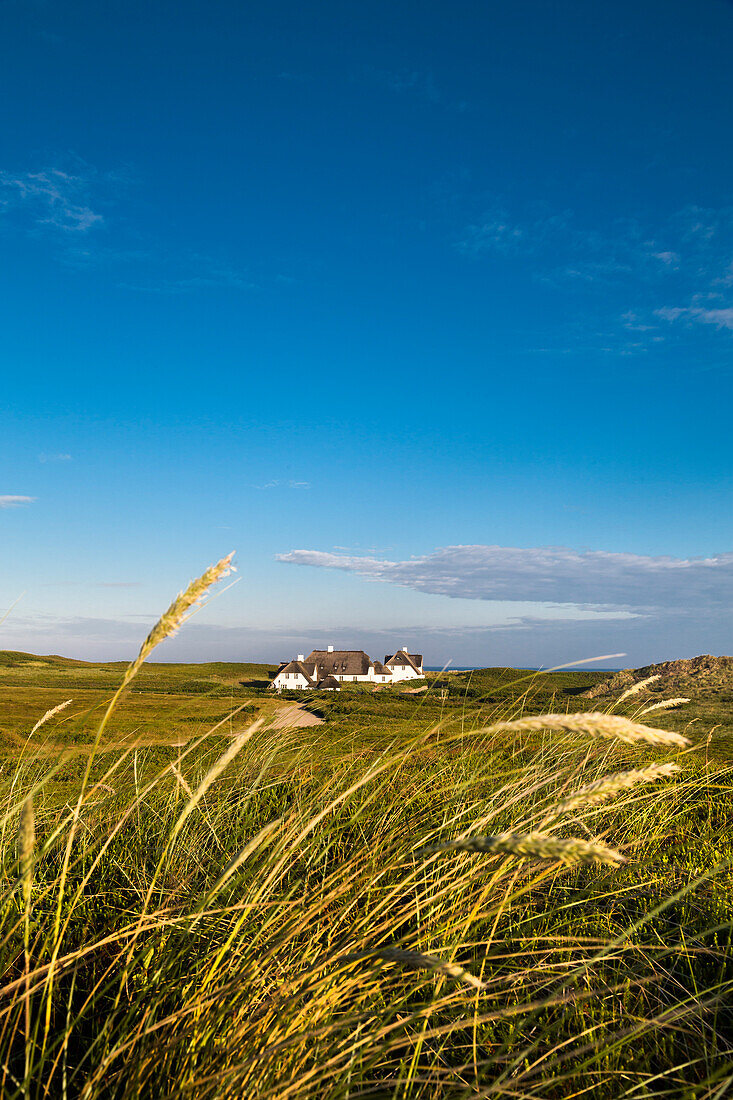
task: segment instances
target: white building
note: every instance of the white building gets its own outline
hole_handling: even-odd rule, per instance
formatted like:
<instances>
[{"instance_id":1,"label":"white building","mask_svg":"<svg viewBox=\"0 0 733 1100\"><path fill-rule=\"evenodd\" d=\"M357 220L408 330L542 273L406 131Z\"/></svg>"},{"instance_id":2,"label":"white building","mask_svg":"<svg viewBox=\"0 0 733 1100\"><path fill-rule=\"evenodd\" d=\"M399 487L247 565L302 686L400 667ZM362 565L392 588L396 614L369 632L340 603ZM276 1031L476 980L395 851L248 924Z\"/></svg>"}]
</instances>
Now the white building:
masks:
<instances>
[{"instance_id":1,"label":"white building","mask_svg":"<svg viewBox=\"0 0 733 1100\"><path fill-rule=\"evenodd\" d=\"M336 651L332 645L326 650L314 650L306 657L300 653L296 660L281 663L271 685L276 690L340 690L340 684L346 682L368 682L376 685L393 683L423 677L422 654L409 654L404 647L391 656L385 657L385 662L374 661L363 651Z\"/></svg>"}]
</instances>

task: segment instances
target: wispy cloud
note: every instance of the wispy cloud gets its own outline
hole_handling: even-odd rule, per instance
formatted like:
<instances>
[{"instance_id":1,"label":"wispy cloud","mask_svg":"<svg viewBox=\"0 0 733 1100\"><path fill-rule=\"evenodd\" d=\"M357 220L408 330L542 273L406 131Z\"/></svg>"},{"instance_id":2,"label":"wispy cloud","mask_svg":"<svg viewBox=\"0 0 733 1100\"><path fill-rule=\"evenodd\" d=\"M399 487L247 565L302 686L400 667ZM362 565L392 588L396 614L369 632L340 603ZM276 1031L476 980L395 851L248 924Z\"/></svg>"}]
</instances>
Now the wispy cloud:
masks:
<instances>
[{"instance_id":1,"label":"wispy cloud","mask_svg":"<svg viewBox=\"0 0 733 1100\"><path fill-rule=\"evenodd\" d=\"M562 292L582 295L590 302L592 295L606 295L609 287L620 289L647 283L668 273L672 269L659 255L672 259L672 250L660 248L648 229L632 218L618 219L602 228L587 224L570 210L553 210L545 203L537 202L515 210L508 204L490 204L483 213L461 229L452 242L458 252L477 263L486 260L510 263L518 272L524 264L528 279ZM591 321L587 305L584 310L586 320L582 326L574 321L562 342L570 342L567 350L634 354L645 349L650 340L640 337L631 342L617 317L601 319L608 307L598 296L599 316ZM560 347L548 349L556 353L567 349ZM600 326L608 332L595 331Z\"/></svg>"},{"instance_id":2,"label":"wispy cloud","mask_svg":"<svg viewBox=\"0 0 733 1100\"><path fill-rule=\"evenodd\" d=\"M528 228L512 222L504 211L497 211L487 215L475 223L467 226L456 241L458 251L467 255L477 255L491 251L506 252L516 251L522 248L531 249L534 245L528 237Z\"/></svg>"},{"instance_id":3,"label":"wispy cloud","mask_svg":"<svg viewBox=\"0 0 733 1100\"><path fill-rule=\"evenodd\" d=\"M463 255L475 257L492 254L522 256L532 260L532 278L557 285L604 283L613 279L628 278L630 274L651 278L677 265L680 259L672 249L658 246L651 228L632 218L618 219L603 228L585 224L570 210L554 211L543 203L534 203L523 211L510 211L506 205L493 205L460 231L454 241L456 249Z\"/></svg>"},{"instance_id":4,"label":"wispy cloud","mask_svg":"<svg viewBox=\"0 0 733 1100\"><path fill-rule=\"evenodd\" d=\"M67 453L57 453L53 454L41 453L38 457L38 461L44 464L50 462L67 462L72 460L72 456Z\"/></svg>"},{"instance_id":5,"label":"wispy cloud","mask_svg":"<svg viewBox=\"0 0 733 1100\"><path fill-rule=\"evenodd\" d=\"M733 306L719 307L704 307L695 305L686 307L663 307L655 311L655 315L663 320L673 322L681 319L715 326L720 329L733 330Z\"/></svg>"},{"instance_id":6,"label":"wispy cloud","mask_svg":"<svg viewBox=\"0 0 733 1100\"><path fill-rule=\"evenodd\" d=\"M26 505L35 502L36 498L31 496L10 494L0 495L0 509L7 509Z\"/></svg>"},{"instance_id":7,"label":"wispy cloud","mask_svg":"<svg viewBox=\"0 0 733 1100\"><path fill-rule=\"evenodd\" d=\"M74 171L67 171L57 167L49 167L34 171L18 172L0 171L0 211L26 228L36 230L47 228L74 235L81 235L104 222L103 215L96 208L92 196L99 175L87 165L78 165Z\"/></svg>"},{"instance_id":8,"label":"wispy cloud","mask_svg":"<svg viewBox=\"0 0 733 1100\"><path fill-rule=\"evenodd\" d=\"M201 255L172 257L168 254L157 256L148 252L139 277L133 279L125 279L120 284L123 288L149 294L184 294L201 289L216 288L243 290L254 290L257 284L244 272L209 256ZM170 274L171 258L175 263L177 270L175 274Z\"/></svg>"},{"instance_id":9,"label":"wispy cloud","mask_svg":"<svg viewBox=\"0 0 733 1100\"><path fill-rule=\"evenodd\" d=\"M134 212L124 206L123 200L136 180L130 170L102 171L74 156L66 155L55 165L22 171L0 170L0 226L38 239L49 238L57 261L70 268L80 271L96 270L107 271L120 287L144 294L175 295L210 289L250 290L257 286L251 276L223 255L217 256L190 249L171 249L158 240L141 234L133 228ZM105 233L94 232L104 227Z\"/></svg>"},{"instance_id":10,"label":"wispy cloud","mask_svg":"<svg viewBox=\"0 0 733 1100\"><path fill-rule=\"evenodd\" d=\"M733 329L733 310L725 290L733 286L733 208L708 209L691 205L669 217L657 219L619 219L602 227L584 225L572 211L554 211L540 203L513 210L510 204L494 203L459 232L453 243L461 254L477 260L491 257L529 263L530 278L567 291L600 292L613 283L640 302L623 312L603 349L630 355L664 341L669 322L699 323L727 330ZM656 293L666 304L654 307L649 301ZM639 334L633 342L624 339L624 330ZM672 294L678 299L667 305ZM609 317L609 331L614 327Z\"/></svg>"},{"instance_id":11,"label":"wispy cloud","mask_svg":"<svg viewBox=\"0 0 733 1100\"><path fill-rule=\"evenodd\" d=\"M98 582L95 587L124 589L139 588L143 586L142 582L120 581L114 581L110 582Z\"/></svg>"},{"instance_id":12,"label":"wispy cloud","mask_svg":"<svg viewBox=\"0 0 733 1100\"><path fill-rule=\"evenodd\" d=\"M402 620L388 614L379 628L360 627L351 616L309 621L306 627L291 624L262 623L255 627L223 625L194 620L188 629L165 643L168 660L241 660L243 654L253 660L270 660L273 666L294 653L333 644L338 648L359 647L378 657L404 643L425 655L427 666L463 667L478 665L538 667L591 658L603 653L622 652L629 656L609 662L613 665L640 666L654 660L667 660L703 652L730 653L730 620L727 611L696 617L684 612L673 624L666 618L663 629L651 618L566 619L559 628L557 621L537 621L526 615L504 625L483 627L474 625L438 626L413 619ZM158 613L152 608L148 615L125 615L115 619L54 617L40 612L30 618L14 613L4 624L11 648L40 653L55 652L90 660L131 658L138 650L141 637Z\"/></svg>"},{"instance_id":13,"label":"wispy cloud","mask_svg":"<svg viewBox=\"0 0 733 1100\"><path fill-rule=\"evenodd\" d=\"M643 333L653 331L658 327L656 324L649 323L646 319L642 319L638 314L633 311L628 311L620 317L623 325L628 331Z\"/></svg>"},{"instance_id":14,"label":"wispy cloud","mask_svg":"<svg viewBox=\"0 0 733 1100\"><path fill-rule=\"evenodd\" d=\"M504 601L536 601L623 610L643 614L686 608L698 610L733 601L733 552L704 559L682 559L600 551L579 551L562 547L521 548L481 545L443 547L430 554L401 561L393 561L308 550L296 550L276 556L280 562L351 572L371 581L395 584L423 592L464 599Z\"/></svg>"},{"instance_id":15,"label":"wispy cloud","mask_svg":"<svg viewBox=\"0 0 733 1100\"><path fill-rule=\"evenodd\" d=\"M257 285L247 273L222 258L186 249L178 251L162 247L153 240L111 244L88 239L80 240L67 241L60 258L65 265L77 270L102 269L112 273L121 288L144 294L167 295L183 294L209 288L254 289Z\"/></svg>"},{"instance_id":16,"label":"wispy cloud","mask_svg":"<svg viewBox=\"0 0 733 1100\"><path fill-rule=\"evenodd\" d=\"M652 311L656 322L682 322L688 325L703 324L722 330L733 330L733 306L730 302L730 289L733 285L733 207L707 208L692 205L681 210L670 219L663 231L667 242L673 242L673 246L657 251L655 255L675 278L667 284L667 294L672 289L678 301L673 305L665 305Z\"/></svg>"},{"instance_id":17,"label":"wispy cloud","mask_svg":"<svg viewBox=\"0 0 733 1100\"><path fill-rule=\"evenodd\" d=\"M679 268L680 262L680 257L678 253L673 251L669 251L654 252L653 256L666 266L674 268Z\"/></svg>"},{"instance_id":18,"label":"wispy cloud","mask_svg":"<svg viewBox=\"0 0 733 1100\"><path fill-rule=\"evenodd\" d=\"M309 481L291 479L287 480L274 479L262 484L253 486L257 490L269 490L278 488L282 488L294 490L308 490L312 487Z\"/></svg>"},{"instance_id":19,"label":"wispy cloud","mask_svg":"<svg viewBox=\"0 0 733 1100\"><path fill-rule=\"evenodd\" d=\"M376 84L385 89L400 94L410 94L434 104L440 103L444 99L435 83L432 73L412 68L386 69L367 66L364 71L367 80Z\"/></svg>"}]
</instances>

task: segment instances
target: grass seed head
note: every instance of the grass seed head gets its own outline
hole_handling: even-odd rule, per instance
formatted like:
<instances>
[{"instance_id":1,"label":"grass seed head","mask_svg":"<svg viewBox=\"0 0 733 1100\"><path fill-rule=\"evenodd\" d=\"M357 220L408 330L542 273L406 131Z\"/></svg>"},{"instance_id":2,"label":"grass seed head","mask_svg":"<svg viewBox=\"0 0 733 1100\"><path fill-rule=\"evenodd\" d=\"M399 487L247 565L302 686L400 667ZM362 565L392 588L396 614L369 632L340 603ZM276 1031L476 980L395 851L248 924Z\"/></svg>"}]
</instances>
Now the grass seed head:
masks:
<instances>
[{"instance_id":1,"label":"grass seed head","mask_svg":"<svg viewBox=\"0 0 733 1100\"><path fill-rule=\"evenodd\" d=\"M584 806L599 804L612 798L621 792L641 784L653 782L681 771L679 765L672 763L652 764L645 768L615 773L591 783L580 789L559 803L554 809L554 813L566 813Z\"/></svg>"},{"instance_id":2,"label":"grass seed head","mask_svg":"<svg viewBox=\"0 0 733 1100\"><path fill-rule=\"evenodd\" d=\"M47 711L35 725L31 731L30 737L32 736L48 721L60 712L67 708L72 703L73 699L69 699L54 707Z\"/></svg>"},{"instance_id":3,"label":"grass seed head","mask_svg":"<svg viewBox=\"0 0 733 1100\"><path fill-rule=\"evenodd\" d=\"M349 961L361 959L372 959L399 964L408 969L419 970L428 970L442 974L454 980L459 981L473 988L481 990L485 988L485 984L469 971L457 964L431 955L395 947L385 947L363 952L358 952L347 956L345 961Z\"/></svg>"},{"instance_id":4,"label":"grass seed head","mask_svg":"<svg viewBox=\"0 0 733 1100\"><path fill-rule=\"evenodd\" d=\"M670 709L690 702L690 698L681 697L677 698L672 698L652 704L646 707L640 712L639 717L655 711Z\"/></svg>"},{"instance_id":5,"label":"grass seed head","mask_svg":"<svg viewBox=\"0 0 733 1100\"><path fill-rule=\"evenodd\" d=\"M653 683L660 679L661 674L657 673L640 681L626 689L621 695L618 700L619 703L632 696L640 692Z\"/></svg>"},{"instance_id":6,"label":"grass seed head","mask_svg":"<svg viewBox=\"0 0 733 1100\"><path fill-rule=\"evenodd\" d=\"M537 832L525 834L505 832L492 836L471 836L431 846L422 850L422 855L427 855L450 851L464 851L474 853L505 854L525 858L556 859L566 864L577 863L600 863L614 866L626 861L620 853L603 845L578 838L560 838Z\"/></svg>"},{"instance_id":7,"label":"grass seed head","mask_svg":"<svg viewBox=\"0 0 733 1100\"><path fill-rule=\"evenodd\" d=\"M574 714L551 714L495 723L485 728L482 732L491 734L505 732L533 732L545 730L557 730L619 740L626 743L646 742L653 745L686 747L689 743L688 739L677 733L653 728L620 716L595 712Z\"/></svg>"},{"instance_id":8,"label":"grass seed head","mask_svg":"<svg viewBox=\"0 0 733 1100\"><path fill-rule=\"evenodd\" d=\"M234 569L231 564L234 551L209 568L200 577L191 582L187 588L179 594L152 629L143 643L138 655L128 668L123 679L123 687L131 681L154 648L167 638L176 633L190 615L191 609L201 602L210 588Z\"/></svg>"}]
</instances>

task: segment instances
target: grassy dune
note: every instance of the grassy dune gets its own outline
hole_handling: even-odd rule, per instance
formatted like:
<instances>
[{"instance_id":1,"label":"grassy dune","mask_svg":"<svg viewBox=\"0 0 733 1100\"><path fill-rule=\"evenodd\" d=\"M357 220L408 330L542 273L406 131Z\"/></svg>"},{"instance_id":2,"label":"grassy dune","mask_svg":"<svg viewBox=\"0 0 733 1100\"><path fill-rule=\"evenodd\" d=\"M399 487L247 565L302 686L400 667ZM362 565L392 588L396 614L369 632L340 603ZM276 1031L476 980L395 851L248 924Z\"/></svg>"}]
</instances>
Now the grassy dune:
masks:
<instances>
[{"instance_id":1,"label":"grassy dune","mask_svg":"<svg viewBox=\"0 0 733 1100\"><path fill-rule=\"evenodd\" d=\"M1 1095L39 1097L571 1097L724 1097L733 1087L733 958L731 954L733 780L724 760L713 760L703 730L697 745L663 731L679 728L681 715L649 714L652 733L644 724L642 694L612 704L613 714L571 717L579 681L529 682L509 688L506 673L486 673L481 695L469 696L478 676L418 696L354 691L312 702L327 720L312 730L275 731L268 725L277 702L264 695L253 669L232 674L231 666L134 668L125 692L102 712L126 670L74 665L68 675L113 678L67 689L62 666L36 670L24 662L0 666L2 698L20 697L10 720L3 709L0 1055ZM84 690L96 695L51 716L30 738L30 691L46 692L53 707ZM64 756L67 738L84 734L84 751ZM211 682L207 693L183 689L197 680ZM136 733L147 705L148 741ZM186 709L197 705L203 708L186 727Z\"/></svg>"}]
</instances>

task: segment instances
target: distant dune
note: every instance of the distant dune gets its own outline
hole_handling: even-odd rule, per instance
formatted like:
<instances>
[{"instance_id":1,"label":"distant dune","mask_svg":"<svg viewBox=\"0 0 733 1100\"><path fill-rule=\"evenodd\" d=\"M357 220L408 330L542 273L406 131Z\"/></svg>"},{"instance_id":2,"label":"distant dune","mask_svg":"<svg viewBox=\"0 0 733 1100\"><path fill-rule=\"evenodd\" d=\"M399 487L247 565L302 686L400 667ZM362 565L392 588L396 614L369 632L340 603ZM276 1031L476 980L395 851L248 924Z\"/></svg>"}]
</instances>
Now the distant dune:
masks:
<instances>
[{"instance_id":1,"label":"distant dune","mask_svg":"<svg viewBox=\"0 0 733 1100\"><path fill-rule=\"evenodd\" d=\"M590 699L620 693L637 682L652 676L660 677L649 688L655 693L692 695L695 690L710 690L733 689L733 656L723 656L701 655L694 658L669 661L633 669L622 670L584 692L582 697Z\"/></svg>"}]
</instances>

